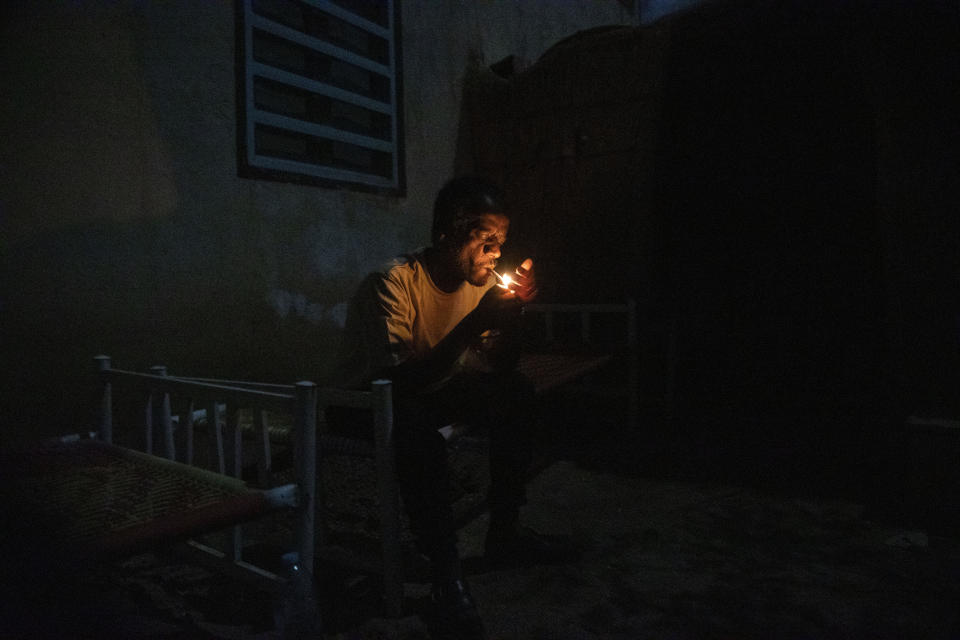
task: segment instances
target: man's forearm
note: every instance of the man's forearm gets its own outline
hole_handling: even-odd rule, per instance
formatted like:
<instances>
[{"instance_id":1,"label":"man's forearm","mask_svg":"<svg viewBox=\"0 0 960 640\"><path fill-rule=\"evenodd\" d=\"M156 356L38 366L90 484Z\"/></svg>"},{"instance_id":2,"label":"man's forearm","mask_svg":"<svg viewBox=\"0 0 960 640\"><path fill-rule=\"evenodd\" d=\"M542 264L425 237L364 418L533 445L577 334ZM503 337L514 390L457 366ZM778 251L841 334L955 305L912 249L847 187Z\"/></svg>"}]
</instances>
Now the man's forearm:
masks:
<instances>
[{"instance_id":1,"label":"man's forearm","mask_svg":"<svg viewBox=\"0 0 960 640\"><path fill-rule=\"evenodd\" d=\"M471 312L425 356L420 358L412 358L381 372L381 376L391 379L400 392L416 390L425 387L447 375L456 360L480 335L486 329L479 314Z\"/></svg>"}]
</instances>

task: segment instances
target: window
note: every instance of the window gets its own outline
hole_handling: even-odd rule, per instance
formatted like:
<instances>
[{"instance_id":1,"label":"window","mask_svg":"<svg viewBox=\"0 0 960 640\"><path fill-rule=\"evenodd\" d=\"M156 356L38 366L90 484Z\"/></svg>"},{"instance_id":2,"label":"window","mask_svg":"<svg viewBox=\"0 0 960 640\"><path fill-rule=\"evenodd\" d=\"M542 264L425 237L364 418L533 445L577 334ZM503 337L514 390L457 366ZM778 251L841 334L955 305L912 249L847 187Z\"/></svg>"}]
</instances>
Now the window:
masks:
<instances>
[{"instance_id":1,"label":"window","mask_svg":"<svg viewBox=\"0 0 960 640\"><path fill-rule=\"evenodd\" d=\"M238 0L238 167L240 176L353 188L402 195L404 188L398 0Z\"/></svg>"}]
</instances>

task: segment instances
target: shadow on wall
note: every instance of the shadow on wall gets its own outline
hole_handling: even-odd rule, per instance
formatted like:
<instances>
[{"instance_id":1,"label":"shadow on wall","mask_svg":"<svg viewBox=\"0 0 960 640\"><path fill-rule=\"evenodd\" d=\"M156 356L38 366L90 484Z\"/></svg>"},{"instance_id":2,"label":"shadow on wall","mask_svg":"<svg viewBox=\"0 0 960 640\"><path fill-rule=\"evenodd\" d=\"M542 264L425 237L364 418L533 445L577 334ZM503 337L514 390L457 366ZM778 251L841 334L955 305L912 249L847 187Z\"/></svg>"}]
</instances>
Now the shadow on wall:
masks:
<instances>
[{"instance_id":1,"label":"shadow on wall","mask_svg":"<svg viewBox=\"0 0 960 640\"><path fill-rule=\"evenodd\" d=\"M157 3L62 3L4 6L2 61L7 90L2 100L3 157L0 250L0 354L4 363L2 407L3 438L27 438L85 430L94 411L92 356L107 352L118 367L142 370L159 363L188 374L281 381L320 377L333 348L337 317L327 311L346 298L344 272L323 261L330 228L321 229L317 209L342 200L306 197L301 191L244 183L236 178L232 3L192 4L189 21L180 5ZM305 304L279 305L274 294L281 288L304 298ZM316 304L330 305L317 314Z\"/></svg>"},{"instance_id":2,"label":"shadow on wall","mask_svg":"<svg viewBox=\"0 0 960 640\"><path fill-rule=\"evenodd\" d=\"M8 4L3 7L3 42L1 54L6 96L0 103L3 115L4 159L3 229L10 242L37 232L67 230L92 219L123 221L156 219L171 215L183 202L183 193L179 192L163 121L168 104L153 95L152 79L145 72L145 43L159 40L149 29L141 12L122 7L123 3L88 3Z\"/></svg>"},{"instance_id":3,"label":"shadow on wall","mask_svg":"<svg viewBox=\"0 0 960 640\"><path fill-rule=\"evenodd\" d=\"M318 313L305 304L301 313L293 301L283 314L270 292L262 266L249 258L256 252L244 242L183 242L183 230L165 220L122 224L110 223L42 234L18 244L4 256L3 327L2 360L15 365L4 367L2 415L6 438L31 438L85 430L93 421L97 398L92 357L102 352L111 356L118 368L144 370L155 364L166 364L170 371L203 376L290 382L296 379L318 379L329 365L324 355L333 353L339 328L336 313Z\"/></svg>"}]
</instances>

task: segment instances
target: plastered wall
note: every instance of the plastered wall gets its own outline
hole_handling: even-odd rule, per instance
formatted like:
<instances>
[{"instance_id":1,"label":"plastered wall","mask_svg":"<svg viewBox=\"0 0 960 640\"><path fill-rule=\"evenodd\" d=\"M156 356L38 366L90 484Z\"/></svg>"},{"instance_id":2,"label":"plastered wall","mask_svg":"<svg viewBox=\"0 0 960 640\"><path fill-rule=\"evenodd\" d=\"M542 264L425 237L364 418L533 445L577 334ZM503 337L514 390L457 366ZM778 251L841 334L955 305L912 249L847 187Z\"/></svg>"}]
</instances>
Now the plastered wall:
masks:
<instances>
[{"instance_id":1,"label":"plastered wall","mask_svg":"<svg viewBox=\"0 0 960 640\"><path fill-rule=\"evenodd\" d=\"M96 405L92 356L107 352L119 367L140 369L162 362L175 372L268 379L325 378L347 296L366 270L398 252L427 242L432 196L453 171L463 78L469 65L487 65L509 55L531 62L557 40L598 24L636 24L640 11L616 0L574 2L405 0L402 7L408 194L394 198L323 188L241 179L236 174L234 79L234 5L228 1L124 2L46 2L4 7L0 30L0 140L0 341L4 365L2 415L6 440L88 429Z\"/></svg>"}]
</instances>

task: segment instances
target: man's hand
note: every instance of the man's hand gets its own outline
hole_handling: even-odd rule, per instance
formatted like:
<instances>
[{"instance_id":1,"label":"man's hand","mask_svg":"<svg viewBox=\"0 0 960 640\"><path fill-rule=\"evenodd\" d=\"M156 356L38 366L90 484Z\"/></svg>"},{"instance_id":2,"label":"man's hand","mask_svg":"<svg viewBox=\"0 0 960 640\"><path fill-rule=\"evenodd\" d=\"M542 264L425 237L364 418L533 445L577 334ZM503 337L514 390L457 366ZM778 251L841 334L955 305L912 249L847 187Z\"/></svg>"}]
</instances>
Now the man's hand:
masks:
<instances>
[{"instance_id":1,"label":"man's hand","mask_svg":"<svg viewBox=\"0 0 960 640\"><path fill-rule=\"evenodd\" d=\"M509 287L511 292L523 303L529 303L535 298L538 292L535 279L533 263L532 259L526 258L516 270Z\"/></svg>"}]
</instances>

